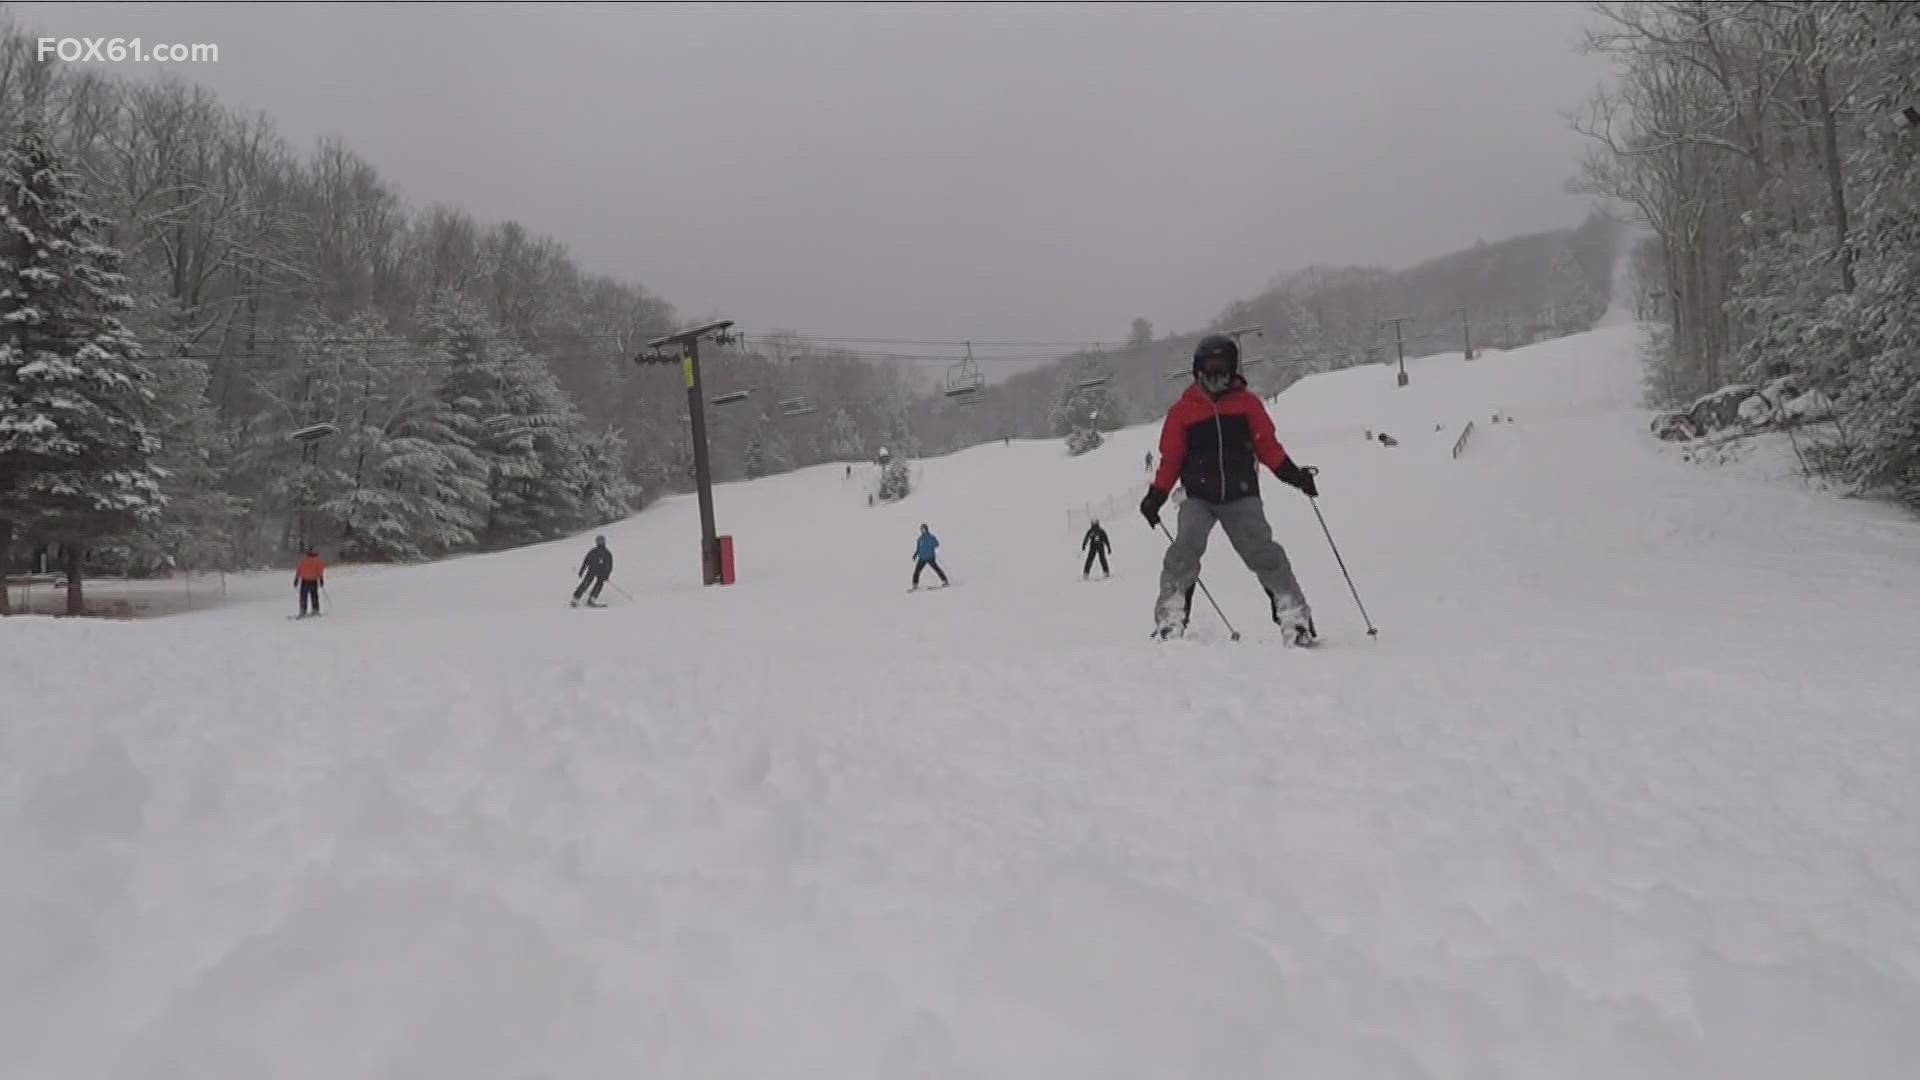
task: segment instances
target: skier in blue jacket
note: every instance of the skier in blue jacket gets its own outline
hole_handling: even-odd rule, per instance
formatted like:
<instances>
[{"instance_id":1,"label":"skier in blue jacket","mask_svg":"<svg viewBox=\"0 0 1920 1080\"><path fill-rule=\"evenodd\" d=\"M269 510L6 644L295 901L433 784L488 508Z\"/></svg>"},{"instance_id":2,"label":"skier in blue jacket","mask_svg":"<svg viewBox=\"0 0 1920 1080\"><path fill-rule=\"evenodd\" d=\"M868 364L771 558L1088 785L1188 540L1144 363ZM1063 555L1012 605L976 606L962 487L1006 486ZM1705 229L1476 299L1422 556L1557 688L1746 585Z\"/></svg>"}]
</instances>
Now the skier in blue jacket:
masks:
<instances>
[{"instance_id":1,"label":"skier in blue jacket","mask_svg":"<svg viewBox=\"0 0 1920 1080\"><path fill-rule=\"evenodd\" d=\"M938 575L943 586L951 583L936 560L936 552L939 542L927 525L922 523L914 552L915 567L912 580L912 587L917 590L922 572L929 567Z\"/></svg>"}]
</instances>

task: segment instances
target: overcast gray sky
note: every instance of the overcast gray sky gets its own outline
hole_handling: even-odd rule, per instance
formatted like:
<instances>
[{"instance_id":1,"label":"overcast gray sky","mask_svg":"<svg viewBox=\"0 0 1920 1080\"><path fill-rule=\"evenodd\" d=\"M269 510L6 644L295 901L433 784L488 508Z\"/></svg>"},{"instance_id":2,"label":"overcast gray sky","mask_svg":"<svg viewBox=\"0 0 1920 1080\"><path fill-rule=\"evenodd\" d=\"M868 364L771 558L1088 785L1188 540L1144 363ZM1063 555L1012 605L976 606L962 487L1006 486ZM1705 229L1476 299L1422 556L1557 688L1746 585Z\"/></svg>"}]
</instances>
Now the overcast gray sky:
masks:
<instances>
[{"instance_id":1,"label":"overcast gray sky","mask_svg":"<svg viewBox=\"0 0 1920 1080\"><path fill-rule=\"evenodd\" d=\"M1580 150L1561 118L1605 73L1575 51L1582 4L916 5L283 4L16 4L16 18L39 33L218 44L219 63L170 68L219 92L230 104L268 112L297 146L336 133L372 162L415 204L457 202L484 220L515 219L568 245L586 268L642 282L688 316L728 315L753 330L789 328L835 335L1063 340L1118 339L1136 314L1165 331L1195 328L1278 272L1316 262L1405 264L1485 239L1577 223L1586 203L1561 192Z\"/></svg>"}]
</instances>

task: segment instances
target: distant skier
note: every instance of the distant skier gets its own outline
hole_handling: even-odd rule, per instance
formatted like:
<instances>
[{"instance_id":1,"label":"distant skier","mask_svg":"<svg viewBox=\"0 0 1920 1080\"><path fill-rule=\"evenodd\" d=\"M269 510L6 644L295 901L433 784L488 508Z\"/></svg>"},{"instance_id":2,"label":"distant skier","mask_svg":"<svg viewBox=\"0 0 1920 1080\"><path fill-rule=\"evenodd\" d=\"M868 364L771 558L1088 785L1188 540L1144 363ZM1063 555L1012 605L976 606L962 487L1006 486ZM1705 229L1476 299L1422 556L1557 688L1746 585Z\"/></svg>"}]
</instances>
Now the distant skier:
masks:
<instances>
[{"instance_id":1,"label":"distant skier","mask_svg":"<svg viewBox=\"0 0 1920 1080\"><path fill-rule=\"evenodd\" d=\"M603 535L596 537L594 546L585 557L579 571L581 578L572 598L570 606L578 607L584 594L588 607L601 607L598 598L601 590L610 578L613 567L613 558Z\"/></svg>"},{"instance_id":2,"label":"distant skier","mask_svg":"<svg viewBox=\"0 0 1920 1080\"><path fill-rule=\"evenodd\" d=\"M307 617L310 608L313 615L320 615L320 591L324 584L325 563L314 548L308 547L294 569L296 587L299 598L300 612L299 617Z\"/></svg>"},{"instance_id":3,"label":"distant skier","mask_svg":"<svg viewBox=\"0 0 1920 1080\"><path fill-rule=\"evenodd\" d=\"M943 586L951 584L949 579L937 562L936 553L939 543L938 539L931 533L928 525L921 523L914 553L915 567L912 578L912 588L917 590L923 570L930 568L938 575Z\"/></svg>"},{"instance_id":4,"label":"distant skier","mask_svg":"<svg viewBox=\"0 0 1920 1080\"><path fill-rule=\"evenodd\" d=\"M1385 432L1381 432L1378 436L1378 440L1382 446L1389 447L1395 447L1399 445L1398 440Z\"/></svg>"},{"instance_id":5,"label":"distant skier","mask_svg":"<svg viewBox=\"0 0 1920 1080\"><path fill-rule=\"evenodd\" d=\"M1197 581L1211 530L1218 521L1239 555L1272 597L1272 616L1289 645L1309 644L1315 635L1309 607L1283 548L1273 539L1258 489L1258 466L1265 465L1280 479L1312 498L1318 496L1314 476L1290 459L1277 439L1265 407L1239 373L1239 348L1231 337L1214 333L1198 341L1193 358L1193 383L1167 413L1160 438L1160 466L1139 509L1151 526L1160 526L1160 512L1178 482L1188 495L1180 507L1178 532L1165 557L1155 608L1156 635L1168 638L1182 624L1181 602Z\"/></svg>"},{"instance_id":6,"label":"distant skier","mask_svg":"<svg viewBox=\"0 0 1920 1080\"><path fill-rule=\"evenodd\" d=\"M1082 549L1088 553L1083 568L1083 579L1088 578L1095 559L1099 561L1104 577L1110 577L1108 554L1112 548L1110 538L1097 519L1092 521L1089 529L1083 538Z\"/></svg>"}]
</instances>

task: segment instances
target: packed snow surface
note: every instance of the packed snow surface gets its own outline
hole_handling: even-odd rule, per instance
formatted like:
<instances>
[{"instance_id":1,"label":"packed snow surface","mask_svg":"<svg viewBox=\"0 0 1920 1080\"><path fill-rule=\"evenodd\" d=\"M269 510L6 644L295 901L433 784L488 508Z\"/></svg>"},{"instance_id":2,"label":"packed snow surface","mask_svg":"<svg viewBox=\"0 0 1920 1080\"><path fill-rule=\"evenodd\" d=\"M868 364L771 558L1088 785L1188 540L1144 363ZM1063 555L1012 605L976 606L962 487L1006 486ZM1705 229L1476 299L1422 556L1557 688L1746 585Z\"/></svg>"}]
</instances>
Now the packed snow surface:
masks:
<instances>
[{"instance_id":1,"label":"packed snow surface","mask_svg":"<svg viewBox=\"0 0 1920 1080\"><path fill-rule=\"evenodd\" d=\"M959 1078L1912 1078L1920 1058L1920 529L1896 512L1810 490L1777 453L1721 469L1686 463L1647 433L1629 324L1513 352L1411 361L1405 390L1380 366L1314 377L1283 393L1273 411L1288 449L1322 469L1320 506L1381 635L1370 641L1309 501L1269 479L1266 510L1309 590L1324 647L1282 650L1257 585L1217 533L1203 577L1245 639L1232 644L1202 597L1187 641L1148 642L1161 539L1133 514L1156 425L1069 460L1058 441L987 446L923 463L920 487L902 505L867 508L868 469L833 466L718 490L719 523L739 543L739 584L700 586L694 500L673 499L605 531L618 560L605 611L565 604L588 539L413 568L334 570L326 618L295 623L291 573L238 583L225 609L133 624L24 618L0 622L0 1075L30 1079ZM1079 532L1091 505L1117 506L1113 579L1080 581ZM908 593L913 538L930 523L954 587Z\"/></svg>"}]
</instances>

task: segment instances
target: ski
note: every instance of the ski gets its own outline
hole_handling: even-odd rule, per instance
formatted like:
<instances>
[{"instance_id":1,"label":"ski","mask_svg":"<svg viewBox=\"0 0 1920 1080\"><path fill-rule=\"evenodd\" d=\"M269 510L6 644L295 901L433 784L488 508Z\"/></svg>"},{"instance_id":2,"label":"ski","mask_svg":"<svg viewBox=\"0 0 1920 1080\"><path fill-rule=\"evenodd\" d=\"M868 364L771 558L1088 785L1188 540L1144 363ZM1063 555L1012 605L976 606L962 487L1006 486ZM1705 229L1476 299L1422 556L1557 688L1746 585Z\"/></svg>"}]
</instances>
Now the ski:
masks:
<instances>
[{"instance_id":1,"label":"ski","mask_svg":"<svg viewBox=\"0 0 1920 1080\"><path fill-rule=\"evenodd\" d=\"M1238 643L1245 640L1250 644L1263 645L1278 645L1285 649L1312 650L1322 647L1324 640L1316 635L1307 639L1289 642L1284 635L1260 636L1249 639L1243 639L1242 635L1235 633L1223 639L1230 643ZM1201 645L1220 643L1222 635L1206 631L1188 631L1175 627L1170 632L1157 629L1150 631L1149 640L1158 643L1165 642L1188 641Z\"/></svg>"}]
</instances>

